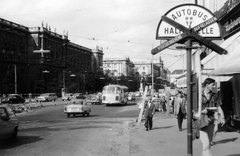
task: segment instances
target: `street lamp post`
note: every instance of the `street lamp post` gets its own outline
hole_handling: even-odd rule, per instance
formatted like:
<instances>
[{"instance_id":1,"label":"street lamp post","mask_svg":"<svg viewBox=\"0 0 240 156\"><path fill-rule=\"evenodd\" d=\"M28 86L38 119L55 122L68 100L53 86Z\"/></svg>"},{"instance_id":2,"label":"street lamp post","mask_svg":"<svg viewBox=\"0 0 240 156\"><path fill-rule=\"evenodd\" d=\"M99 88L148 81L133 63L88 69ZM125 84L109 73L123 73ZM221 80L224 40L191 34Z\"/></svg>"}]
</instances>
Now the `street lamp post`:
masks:
<instances>
[{"instance_id":1,"label":"street lamp post","mask_svg":"<svg viewBox=\"0 0 240 156\"><path fill-rule=\"evenodd\" d=\"M118 85L118 81L121 79L117 78L116 81L117 79L117 83Z\"/></svg>"},{"instance_id":2,"label":"street lamp post","mask_svg":"<svg viewBox=\"0 0 240 156\"><path fill-rule=\"evenodd\" d=\"M65 70L63 70L63 88L65 89L66 88L65 79Z\"/></svg>"},{"instance_id":3,"label":"street lamp post","mask_svg":"<svg viewBox=\"0 0 240 156\"><path fill-rule=\"evenodd\" d=\"M15 94L17 94L17 68L15 64L14 67L14 71L15 79L14 77L15 81L14 79L15 83L14 82L15 89Z\"/></svg>"},{"instance_id":4,"label":"street lamp post","mask_svg":"<svg viewBox=\"0 0 240 156\"><path fill-rule=\"evenodd\" d=\"M153 65L154 67L153 60L153 56L155 55L152 55L152 94L153 96L154 86L154 68Z\"/></svg>"},{"instance_id":5,"label":"street lamp post","mask_svg":"<svg viewBox=\"0 0 240 156\"><path fill-rule=\"evenodd\" d=\"M132 88L131 85L132 87L131 82L134 81L130 79L127 81L131 84L129 85L128 83L129 89Z\"/></svg>"},{"instance_id":6,"label":"street lamp post","mask_svg":"<svg viewBox=\"0 0 240 156\"><path fill-rule=\"evenodd\" d=\"M43 70L42 72L43 74L43 78L45 87L44 91L45 89L48 93L49 90L48 81L49 78L48 75L44 75L47 74L49 74L51 72L47 70Z\"/></svg>"},{"instance_id":7,"label":"street lamp post","mask_svg":"<svg viewBox=\"0 0 240 156\"><path fill-rule=\"evenodd\" d=\"M62 96L66 96L65 95L67 91L66 90L66 71L64 70L63 70L63 85L62 92ZM70 77L75 77L76 75L75 74L71 74ZM68 72L67 73L72 72L70 71Z\"/></svg>"}]
</instances>

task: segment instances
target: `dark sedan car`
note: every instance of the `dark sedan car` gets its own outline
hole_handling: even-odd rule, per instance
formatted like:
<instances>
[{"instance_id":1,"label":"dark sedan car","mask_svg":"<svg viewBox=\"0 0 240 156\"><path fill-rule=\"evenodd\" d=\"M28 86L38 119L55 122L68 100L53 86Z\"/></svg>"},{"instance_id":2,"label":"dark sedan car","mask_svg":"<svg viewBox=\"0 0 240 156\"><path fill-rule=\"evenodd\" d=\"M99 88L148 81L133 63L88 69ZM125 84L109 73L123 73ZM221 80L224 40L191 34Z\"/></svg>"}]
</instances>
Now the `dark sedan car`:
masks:
<instances>
[{"instance_id":1,"label":"dark sedan car","mask_svg":"<svg viewBox=\"0 0 240 156\"><path fill-rule=\"evenodd\" d=\"M9 104L18 103L24 103L25 101L25 100L21 95L17 94L9 94L9 95L1 100L1 103L11 103Z\"/></svg>"}]
</instances>

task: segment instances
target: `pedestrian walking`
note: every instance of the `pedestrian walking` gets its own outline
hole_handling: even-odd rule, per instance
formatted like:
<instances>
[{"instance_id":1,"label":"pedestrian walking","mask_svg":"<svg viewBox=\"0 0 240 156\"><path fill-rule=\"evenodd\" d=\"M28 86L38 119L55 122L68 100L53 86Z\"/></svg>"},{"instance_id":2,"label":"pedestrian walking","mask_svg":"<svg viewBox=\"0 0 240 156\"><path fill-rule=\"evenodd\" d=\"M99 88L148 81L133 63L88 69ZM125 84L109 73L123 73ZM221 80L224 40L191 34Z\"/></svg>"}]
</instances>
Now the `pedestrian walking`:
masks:
<instances>
[{"instance_id":1,"label":"pedestrian walking","mask_svg":"<svg viewBox=\"0 0 240 156\"><path fill-rule=\"evenodd\" d=\"M216 107L217 109L214 113L214 126L212 139L210 145L211 143L211 147L212 146L216 144L216 137L218 130L218 126L220 123L222 127L225 123L225 118L224 113L221 107L222 103L219 97L218 99L217 97L216 102L216 103L210 107Z\"/></svg>"},{"instance_id":2,"label":"pedestrian walking","mask_svg":"<svg viewBox=\"0 0 240 156\"><path fill-rule=\"evenodd\" d=\"M181 91L178 91L174 99L173 103L174 111L174 115L177 116L179 110L180 104L182 100L180 96L181 96Z\"/></svg>"},{"instance_id":3,"label":"pedestrian walking","mask_svg":"<svg viewBox=\"0 0 240 156\"><path fill-rule=\"evenodd\" d=\"M182 131L182 124L183 120L185 117L186 110L185 107L186 107L185 104L186 100L183 101L183 96L181 92L178 92L177 96L175 100L176 110L177 119L178 127L179 131Z\"/></svg>"},{"instance_id":4,"label":"pedestrian walking","mask_svg":"<svg viewBox=\"0 0 240 156\"><path fill-rule=\"evenodd\" d=\"M167 110L167 101L165 97L166 96L163 96L161 101L162 105L163 112L164 114Z\"/></svg>"},{"instance_id":5,"label":"pedestrian walking","mask_svg":"<svg viewBox=\"0 0 240 156\"><path fill-rule=\"evenodd\" d=\"M155 106L152 102L152 97L150 96L146 99L149 101L145 104L144 111L145 123L144 125L146 129L146 131L151 130L153 126L153 116L155 112Z\"/></svg>"},{"instance_id":6,"label":"pedestrian walking","mask_svg":"<svg viewBox=\"0 0 240 156\"><path fill-rule=\"evenodd\" d=\"M215 87L215 80L211 78L206 78L203 83L202 102L202 107L201 116L205 116L204 115L208 117L208 124L204 127L200 129L200 139L202 143L202 156L212 156L210 149L211 145L211 142L213 138L215 124L214 124L217 120L216 115L215 115L218 110L218 108L221 104L217 94L213 92L213 91Z\"/></svg>"}]
</instances>

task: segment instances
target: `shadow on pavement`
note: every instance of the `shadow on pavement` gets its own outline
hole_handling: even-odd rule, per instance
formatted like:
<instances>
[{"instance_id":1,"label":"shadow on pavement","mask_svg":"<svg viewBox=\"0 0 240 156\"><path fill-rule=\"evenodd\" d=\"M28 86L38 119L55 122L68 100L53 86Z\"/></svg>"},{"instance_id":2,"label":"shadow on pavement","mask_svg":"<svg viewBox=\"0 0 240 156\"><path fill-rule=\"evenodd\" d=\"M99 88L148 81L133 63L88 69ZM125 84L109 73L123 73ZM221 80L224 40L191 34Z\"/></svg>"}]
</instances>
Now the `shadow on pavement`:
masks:
<instances>
[{"instance_id":1,"label":"shadow on pavement","mask_svg":"<svg viewBox=\"0 0 240 156\"><path fill-rule=\"evenodd\" d=\"M75 116L71 115L70 117L65 117L68 118L87 118L98 117L100 115L94 115L90 114L89 116L85 115L86 116L82 116L82 114L76 114Z\"/></svg>"},{"instance_id":2,"label":"shadow on pavement","mask_svg":"<svg viewBox=\"0 0 240 156\"><path fill-rule=\"evenodd\" d=\"M162 129L166 129L174 127L175 126L166 126L164 127L153 127L152 130Z\"/></svg>"},{"instance_id":3,"label":"shadow on pavement","mask_svg":"<svg viewBox=\"0 0 240 156\"><path fill-rule=\"evenodd\" d=\"M234 138L226 139L219 141L215 142L218 144L221 144L231 142L237 141L235 140L240 139L236 137Z\"/></svg>"},{"instance_id":4,"label":"shadow on pavement","mask_svg":"<svg viewBox=\"0 0 240 156\"><path fill-rule=\"evenodd\" d=\"M41 140L43 139L39 137L41 136L18 136L17 140L6 139L2 140L1 139L0 149L9 149L13 148L26 144L28 144L36 142Z\"/></svg>"}]
</instances>

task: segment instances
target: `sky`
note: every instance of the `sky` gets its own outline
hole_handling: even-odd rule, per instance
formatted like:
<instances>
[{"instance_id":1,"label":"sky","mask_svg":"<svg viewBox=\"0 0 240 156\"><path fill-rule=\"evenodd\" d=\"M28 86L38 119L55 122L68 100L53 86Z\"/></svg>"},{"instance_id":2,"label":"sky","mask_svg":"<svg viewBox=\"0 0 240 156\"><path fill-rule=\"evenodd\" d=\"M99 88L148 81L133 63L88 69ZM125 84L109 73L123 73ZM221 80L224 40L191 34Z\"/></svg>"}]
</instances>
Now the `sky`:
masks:
<instances>
[{"instance_id":1,"label":"sky","mask_svg":"<svg viewBox=\"0 0 240 156\"><path fill-rule=\"evenodd\" d=\"M181 4L190 3L194 3L196 0L0 0L0 18L29 27L34 27L44 25L50 27L51 31L55 31L59 34L68 33L68 39L72 42L91 49L96 49L96 45L102 48L104 53L104 58L116 58L129 57L130 61L150 60L152 59L151 50L161 44L160 41L156 39L156 33L158 24L165 13L171 9ZM154 60L162 59L165 67L172 71L176 69L186 69L186 50L180 50L166 49L153 56Z\"/></svg>"}]
</instances>

